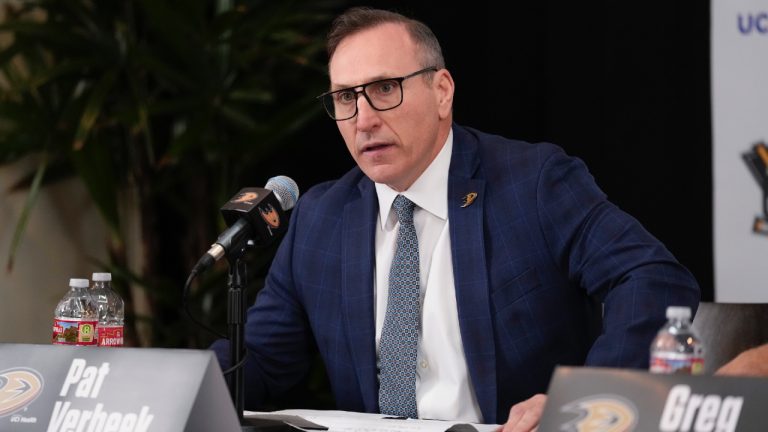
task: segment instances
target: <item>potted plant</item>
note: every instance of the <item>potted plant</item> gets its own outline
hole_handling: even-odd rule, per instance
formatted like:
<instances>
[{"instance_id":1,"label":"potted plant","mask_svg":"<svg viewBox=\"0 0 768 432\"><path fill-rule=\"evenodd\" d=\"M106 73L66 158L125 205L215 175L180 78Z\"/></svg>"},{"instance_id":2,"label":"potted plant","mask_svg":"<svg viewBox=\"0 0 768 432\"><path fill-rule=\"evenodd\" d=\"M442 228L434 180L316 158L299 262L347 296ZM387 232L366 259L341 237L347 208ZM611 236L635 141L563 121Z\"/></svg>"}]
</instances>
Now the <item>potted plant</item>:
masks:
<instances>
[{"instance_id":1,"label":"potted plant","mask_svg":"<svg viewBox=\"0 0 768 432\"><path fill-rule=\"evenodd\" d=\"M127 0L118 2L83 0L41 0L4 3L5 20L0 25L0 33L11 37L0 53L0 164L10 164L33 154L38 162L36 168L13 186L27 194L25 207L16 224L8 267L12 267L14 251L23 238L25 225L42 187L61 178L75 176L84 184L109 229L109 261L99 264L115 274L115 286L126 302L126 337L136 343L136 323L146 322L151 330L145 344L172 347L203 347L210 341L180 313L181 287L188 271L223 227L216 210L249 178L249 169L279 148L295 147L297 134L321 111L313 97L325 87L324 33L340 2L200 0ZM221 268L204 279L192 295L193 308L202 320L216 320L223 315L222 302L211 302L212 286L221 284ZM126 203L138 217L143 259L138 265L127 265ZM141 286L149 298L148 311L134 310L131 286ZM265 252L251 262L257 276L272 258Z\"/></svg>"}]
</instances>

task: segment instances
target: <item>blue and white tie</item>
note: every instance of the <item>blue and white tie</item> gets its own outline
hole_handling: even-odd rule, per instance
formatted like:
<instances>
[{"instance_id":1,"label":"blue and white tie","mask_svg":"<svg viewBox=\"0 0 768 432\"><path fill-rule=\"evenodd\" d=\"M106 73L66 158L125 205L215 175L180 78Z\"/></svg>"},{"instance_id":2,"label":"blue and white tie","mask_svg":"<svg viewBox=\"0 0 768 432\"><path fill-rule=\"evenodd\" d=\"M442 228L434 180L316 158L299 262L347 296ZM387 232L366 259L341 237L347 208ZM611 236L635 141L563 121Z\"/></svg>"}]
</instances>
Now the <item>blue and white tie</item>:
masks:
<instances>
[{"instance_id":1,"label":"blue and white tie","mask_svg":"<svg viewBox=\"0 0 768 432\"><path fill-rule=\"evenodd\" d=\"M393 204L400 224L397 239L396 251L392 263L389 276L389 291L387 307L380 342L380 384L379 397L380 413L413 418L418 418L415 393L417 352L419 329L420 303L419 294L420 285L418 241L413 221L414 203L399 194Z\"/></svg>"}]
</instances>

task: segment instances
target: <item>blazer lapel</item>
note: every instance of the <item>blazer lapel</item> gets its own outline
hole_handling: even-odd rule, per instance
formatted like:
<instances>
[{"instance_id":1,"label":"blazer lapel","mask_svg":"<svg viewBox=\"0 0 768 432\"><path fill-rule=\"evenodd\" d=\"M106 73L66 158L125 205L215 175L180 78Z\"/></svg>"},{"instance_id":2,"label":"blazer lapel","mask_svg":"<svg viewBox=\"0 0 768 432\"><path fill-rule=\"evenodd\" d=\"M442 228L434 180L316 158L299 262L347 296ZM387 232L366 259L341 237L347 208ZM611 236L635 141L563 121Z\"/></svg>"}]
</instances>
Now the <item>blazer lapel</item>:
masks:
<instances>
[{"instance_id":1,"label":"blazer lapel","mask_svg":"<svg viewBox=\"0 0 768 432\"><path fill-rule=\"evenodd\" d=\"M375 236L374 225L377 219L378 204L373 183L364 178L359 185L361 194L346 205L343 210L342 235L342 298L348 344L359 382L365 408L367 412L378 412L378 384L376 366L373 275Z\"/></svg>"},{"instance_id":2,"label":"blazer lapel","mask_svg":"<svg viewBox=\"0 0 768 432\"><path fill-rule=\"evenodd\" d=\"M466 360L472 382L485 422L495 422L497 414L496 362L484 243L484 204L485 180L472 178L479 164L475 139L459 127L454 127L454 145L449 175L448 192L448 207L452 256L457 305L462 339Z\"/></svg>"}]
</instances>

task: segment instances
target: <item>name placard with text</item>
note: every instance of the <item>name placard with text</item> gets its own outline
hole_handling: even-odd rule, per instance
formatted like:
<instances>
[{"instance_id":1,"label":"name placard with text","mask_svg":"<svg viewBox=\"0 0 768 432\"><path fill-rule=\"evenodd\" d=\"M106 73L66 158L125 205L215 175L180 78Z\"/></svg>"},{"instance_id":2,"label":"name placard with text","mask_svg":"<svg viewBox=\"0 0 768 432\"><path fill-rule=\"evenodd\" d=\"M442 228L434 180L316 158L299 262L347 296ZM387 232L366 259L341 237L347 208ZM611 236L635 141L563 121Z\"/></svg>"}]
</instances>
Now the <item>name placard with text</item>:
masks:
<instances>
[{"instance_id":1,"label":"name placard with text","mask_svg":"<svg viewBox=\"0 0 768 432\"><path fill-rule=\"evenodd\" d=\"M88 431L154 432L241 431L240 425L217 361L212 352L199 350L131 348L106 348L48 345L0 344L0 431L44 431L49 432Z\"/></svg>"},{"instance_id":2,"label":"name placard with text","mask_svg":"<svg viewBox=\"0 0 768 432\"><path fill-rule=\"evenodd\" d=\"M768 379L760 378L652 374L644 371L603 368L557 367L548 391L548 398L539 429L543 431L649 431L672 432L749 432L766 430L766 407L768 403Z\"/></svg>"}]
</instances>

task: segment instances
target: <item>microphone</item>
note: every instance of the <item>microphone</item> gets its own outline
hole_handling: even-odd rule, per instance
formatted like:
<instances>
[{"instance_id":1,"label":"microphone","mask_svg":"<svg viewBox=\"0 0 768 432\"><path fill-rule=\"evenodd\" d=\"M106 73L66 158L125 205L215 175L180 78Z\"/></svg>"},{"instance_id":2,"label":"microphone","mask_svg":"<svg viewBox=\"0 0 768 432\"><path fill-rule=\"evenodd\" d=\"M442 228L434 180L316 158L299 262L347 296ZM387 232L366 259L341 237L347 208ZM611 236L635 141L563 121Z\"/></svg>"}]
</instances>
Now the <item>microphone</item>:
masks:
<instances>
[{"instance_id":1,"label":"microphone","mask_svg":"<svg viewBox=\"0 0 768 432\"><path fill-rule=\"evenodd\" d=\"M286 176L278 176L269 179L263 188L243 188L220 209L221 213L228 227L204 255L200 259L192 270L193 275L202 272L224 256L238 256L250 244L267 244L285 231L288 222L284 212L293 208L299 198L299 190L295 181Z\"/></svg>"}]
</instances>

